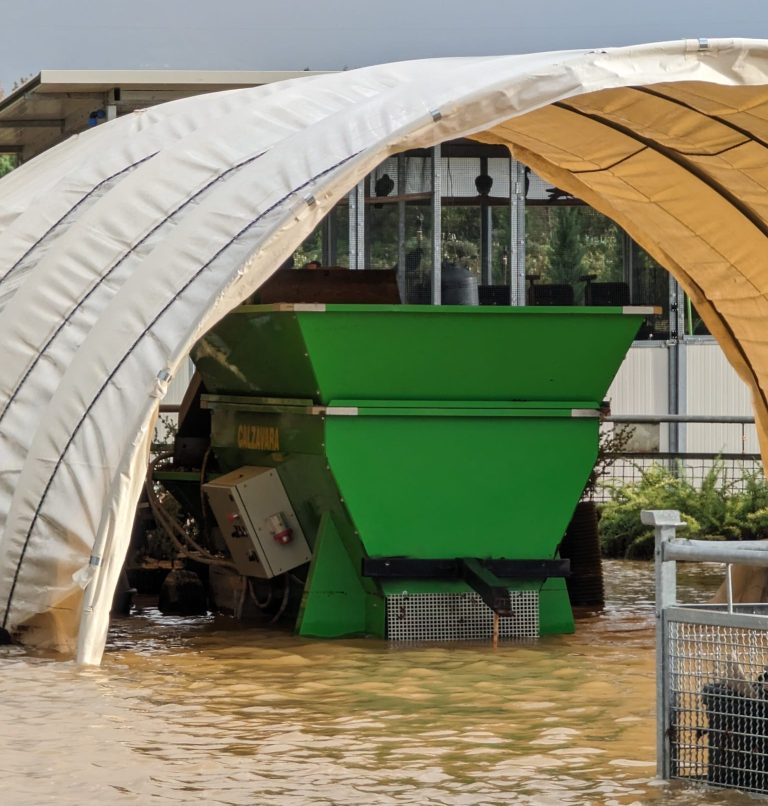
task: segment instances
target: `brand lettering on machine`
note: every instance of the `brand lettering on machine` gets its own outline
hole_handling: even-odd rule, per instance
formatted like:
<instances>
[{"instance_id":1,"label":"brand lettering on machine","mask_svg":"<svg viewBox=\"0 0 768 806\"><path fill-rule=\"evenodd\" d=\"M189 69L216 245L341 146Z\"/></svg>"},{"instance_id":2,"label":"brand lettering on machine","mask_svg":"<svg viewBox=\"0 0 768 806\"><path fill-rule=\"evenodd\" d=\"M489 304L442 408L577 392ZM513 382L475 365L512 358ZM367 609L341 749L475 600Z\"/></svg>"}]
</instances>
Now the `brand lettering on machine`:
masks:
<instances>
[{"instance_id":1,"label":"brand lettering on machine","mask_svg":"<svg viewBox=\"0 0 768 806\"><path fill-rule=\"evenodd\" d=\"M237 446L242 449L247 449L276 452L280 450L279 439L279 430L274 427L240 424L237 430Z\"/></svg>"}]
</instances>

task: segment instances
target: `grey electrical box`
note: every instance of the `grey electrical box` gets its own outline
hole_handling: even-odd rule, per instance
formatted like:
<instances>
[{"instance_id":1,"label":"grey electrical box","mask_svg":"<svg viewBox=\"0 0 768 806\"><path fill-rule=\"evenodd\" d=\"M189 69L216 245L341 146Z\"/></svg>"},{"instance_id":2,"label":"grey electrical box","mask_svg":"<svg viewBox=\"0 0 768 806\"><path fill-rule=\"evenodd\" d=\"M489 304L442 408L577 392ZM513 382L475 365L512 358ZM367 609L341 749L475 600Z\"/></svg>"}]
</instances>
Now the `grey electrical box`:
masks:
<instances>
[{"instance_id":1,"label":"grey electrical box","mask_svg":"<svg viewBox=\"0 0 768 806\"><path fill-rule=\"evenodd\" d=\"M263 578L271 578L308 562L311 558L311 552L278 474L275 468L244 466L202 486L236 566L241 575Z\"/></svg>"}]
</instances>

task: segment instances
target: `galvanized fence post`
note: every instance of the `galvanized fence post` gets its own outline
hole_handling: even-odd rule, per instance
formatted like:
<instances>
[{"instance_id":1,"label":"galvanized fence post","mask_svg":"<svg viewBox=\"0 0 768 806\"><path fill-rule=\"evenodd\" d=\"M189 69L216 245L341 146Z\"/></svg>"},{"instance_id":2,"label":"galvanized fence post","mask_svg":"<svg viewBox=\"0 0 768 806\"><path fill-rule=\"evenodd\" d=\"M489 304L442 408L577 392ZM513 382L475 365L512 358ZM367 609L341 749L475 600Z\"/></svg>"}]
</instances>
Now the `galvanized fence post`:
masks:
<instances>
[{"instance_id":1,"label":"galvanized fence post","mask_svg":"<svg viewBox=\"0 0 768 806\"><path fill-rule=\"evenodd\" d=\"M730 565L768 569L768 540L718 541L676 538L675 531L683 525L678 511L642 511L641 521L655 528L657 649L657 769L660 777L747 791L768 795L768 607L763 590L752 580L735 592L730 582ZM725 593L713 602L677 602L676 562L719 562L726 567Z\"/></svg>"},{"instance_id":2,"label":"galvanized fence post","mask_svg":"<svg viewBox=\"0 0 768 806\"><path fill-rule=\"evenodd\" d=\"M664 560L664 543L675 538L676 530L687 526L681 519L679 511L673 510L642 510L641 515L642 524L654 526L655 535L655 568L656 668L657 721L657 773L660 778L666 779L670 778L669 715L668 699L670 672L667 663L665 609L676 604L676 562Z\"/></svg>"}]
</instances>

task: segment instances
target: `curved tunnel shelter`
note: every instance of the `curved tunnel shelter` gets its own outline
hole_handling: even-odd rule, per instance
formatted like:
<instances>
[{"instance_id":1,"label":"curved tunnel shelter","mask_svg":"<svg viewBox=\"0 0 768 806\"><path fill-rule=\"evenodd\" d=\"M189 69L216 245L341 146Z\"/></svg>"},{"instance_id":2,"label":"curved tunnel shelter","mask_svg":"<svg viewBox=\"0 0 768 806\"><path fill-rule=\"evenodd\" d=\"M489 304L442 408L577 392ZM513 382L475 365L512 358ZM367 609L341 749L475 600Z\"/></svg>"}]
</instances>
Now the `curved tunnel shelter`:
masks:
<instances>
[{"instance_id":1,"label":"curved tunnel shelter","mask_svg":"<svg viewBox=\"0 0 768 806\"><path fill-rule=\"evenodd\" d=\"M3 627L26 642L76 653L81 662L98 663L103 651L113 591L124 559L156 414L171 377L194 343L230 310L253 293L348 191L387 156L463 136L503 145L543 177L614 219L678 279L752 393L764 455L768 447L768 266L768 41L696 40L604 50L424 61L387 65L180 100L131 114L69 139L13 172L0 183L0 341L5 349L0 374L0 615Z\"/></svg>"}]
</instances>

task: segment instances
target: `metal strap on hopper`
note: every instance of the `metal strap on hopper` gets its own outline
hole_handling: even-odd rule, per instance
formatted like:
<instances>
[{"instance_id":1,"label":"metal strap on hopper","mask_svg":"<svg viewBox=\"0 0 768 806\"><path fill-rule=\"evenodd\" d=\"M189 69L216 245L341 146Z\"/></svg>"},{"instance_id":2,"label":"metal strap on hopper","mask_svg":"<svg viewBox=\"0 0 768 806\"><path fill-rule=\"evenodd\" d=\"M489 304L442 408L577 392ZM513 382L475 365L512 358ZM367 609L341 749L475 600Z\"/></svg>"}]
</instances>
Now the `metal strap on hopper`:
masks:
<instances>
[{"instance_id":1,"label":"metal strap on hopper","mask_svg":"<svg viewBox=\"0 0 768 806\"><path fill-rule=\"evenodd\" d=\"M382 579L435 579L464 581L479 594L487 606L500 616L508 617L513 615L508 588L502 579L527 580L540 580L552 577L570 577L570 559L526 560L512 560L508 559L484 560L473 558L441 559L416 559L404 557L363 558L362 571L364 576Z\"/></svg>"},{"instance_id":2,"label":"metal strap on hopper","mask_svg":"<svg viewBox=\"0 0 768 806\"><path fill-rule=\"evenodd\" d=\"M319 408L312 412L334 417L342 416L393 417L447 417L547 419L572 418L599 418L606 409L592 402L576 401L464 401L452 400L446 401L424 400L334 400L325 409Z\"/></svg>"},{"instance_id":3,"label":"metal strap on hopper","mask_svg":"<svg viewBox=\"0 0 768 806\"><path fill-rule=\"evenodd\" d=\"M662 315L663 309L659 306L633 306L622 306L622 312L626 315Z\"/></svg>"}]
</instances>

